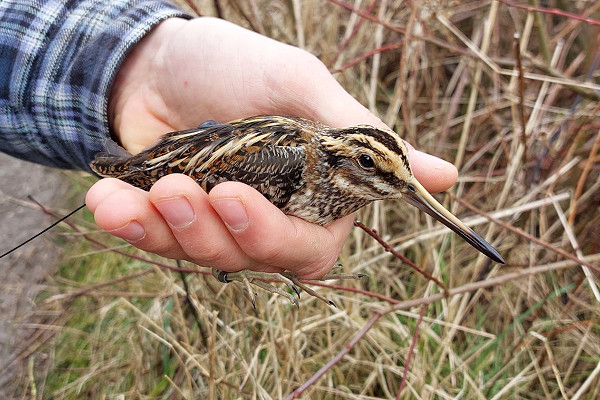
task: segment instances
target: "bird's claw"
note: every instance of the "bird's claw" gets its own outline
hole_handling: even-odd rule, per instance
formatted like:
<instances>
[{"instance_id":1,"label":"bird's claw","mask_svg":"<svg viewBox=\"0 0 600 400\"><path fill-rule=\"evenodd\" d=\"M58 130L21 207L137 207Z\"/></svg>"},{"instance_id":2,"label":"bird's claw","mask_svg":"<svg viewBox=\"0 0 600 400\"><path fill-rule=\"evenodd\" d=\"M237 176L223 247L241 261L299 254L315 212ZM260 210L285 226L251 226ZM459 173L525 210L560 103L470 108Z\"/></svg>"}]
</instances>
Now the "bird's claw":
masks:
<instances>
[{"instance_id":1,"label":"bird's claw","mask_svg":"<svg viewBox=\"0 0 600 400\"><path fill-rule=\"evenodd\" d=\"M279 273L271 273L259 272L248 270L243 270L236 272L229 272L213 269L212 274L217 280L223 283L228 283L237 281L243 284L252 302L254 308L256 309L255 294L251 285L257 286L269 292L280 295L288 299L294 305L299 308L299 304L296 298L292 294L263 281L279 281L284 283L300 297L300 289L294 284L293 280Z\"/></svg>"},{"instance_id":2,"label":"bird's claw","mask_svg":"<svg viewBox=\"0 0 600 400\"><path fill-rule=\"evenodd\" d=\"M298 276L288 271L281 273L271 273L259 272L248 270L243 270L236 272L229 272L213 269L212 274L217 280L223 283L229 283L235 281L242 283L246 290L252 302L254 308L256 309L255 294L252 289L252 285L257 286L269 292L280 295L288 299L294 305L299 308L298 300L290 293L274 286L264 281L276 281L283 282L289 288L295 292L298 298L300 298L300 288L308 294L322 301L327 304L337 308L334 302L326 298L312 289L302 282ZM339 274L333 273L314 280L324 281L338 279L360 279L368 276L364 274Z\"/></svg>"}]
</instances>

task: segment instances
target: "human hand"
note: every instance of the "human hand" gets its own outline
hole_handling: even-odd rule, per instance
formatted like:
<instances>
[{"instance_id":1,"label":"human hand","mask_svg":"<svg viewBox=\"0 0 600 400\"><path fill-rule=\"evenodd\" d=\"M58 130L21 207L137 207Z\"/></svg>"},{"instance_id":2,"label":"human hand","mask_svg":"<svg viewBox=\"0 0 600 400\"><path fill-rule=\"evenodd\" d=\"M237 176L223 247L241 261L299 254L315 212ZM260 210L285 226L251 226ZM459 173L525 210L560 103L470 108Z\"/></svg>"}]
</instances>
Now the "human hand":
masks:
<instances>
[{"instance_id":1,"label":"human hand","mask_svg":"<svg viewBox=\"0 0 600 400\"><path fill-rule=\"evenodd\" d=\"M114 131L123 146L134 154L154 142L166 132L194 127L207 120L226 121L252 115L271 114L300 116L339 128L364 123L386 128L383 123L343 90L319 60L303 50L282 44L224 21L211 18L200 18L189 21L174 18L164 21L140 42L124 62L116 78L111 96L109 116ZM222 183L207 194L190 178L182 175L172 175L160 179L148 193L115 179L105 179L92 186L85 200L100 227L127 240L138 248L172 258L185 259L204 266L230 271L249 269L271 272L285 268L307 279L322 276L331 268L352 226L352 215L323 227L284 214L253 189L240 183ZM409 147L411 163L415 176L431 192L446 190L456 180L457 170L450 164Z\"/></svg>"}]
</instances>

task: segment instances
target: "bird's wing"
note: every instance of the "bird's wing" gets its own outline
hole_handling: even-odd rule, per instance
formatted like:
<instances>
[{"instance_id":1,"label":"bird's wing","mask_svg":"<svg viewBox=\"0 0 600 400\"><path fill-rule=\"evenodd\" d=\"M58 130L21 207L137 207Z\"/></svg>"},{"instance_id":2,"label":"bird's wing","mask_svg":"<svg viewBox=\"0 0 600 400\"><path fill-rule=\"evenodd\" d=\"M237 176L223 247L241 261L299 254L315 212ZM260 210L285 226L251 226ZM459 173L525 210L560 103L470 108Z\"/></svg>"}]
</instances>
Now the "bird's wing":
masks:
<instances>
[{"instance_id":1,"label":"bird's wing","mask_svg":"<svg viewBox=\"0 0 600 400\"><path fill-rule=\"evenodd\" d=\"M115 177L139 187L148 190L156 180L170 173L181 173L191 176L207 191L219 183L226 181L240 181L253 187L278 206L285 205L292 193L302 185L302 175L305 165L305 145L308 141L301 126L280 124L273 116L236 121L231 123L219 123L208 121L196 128L182 131L171 132L162 137L158 143L129 158L118 155L100 157L92 163L92 168L101 175Z\"/></svg>"},{"instance_id":2,"label":"bird's wing","mask_svg":"<svg viewBox=\"0 0 600 400\"><path fill-rule=\"evenodd\" d=\"M233 137L226 138L222 135L215 139L203 150L195 155L186 166L186 173L195 178L206 191L210 191L216 184L226 181L239 181L252 186L277 206L285 205L293 193L303 184L302 177L305 166L306 152L305 147L306 141L301 127L283 126L276 124L260 124L254 121L238 124L233 122Z\"/></svg>"},{"instance_id":3,"label":"bird's wing","mask_svg":"<svg viewBox=\"0 0 600 400\"><path fill-rule=\"evenodd\" d=\"M286 204L290 198L303 184L303 174L305 166L306 151L303 146L290 146L266 145L258 150L250 153L236 153L228 162L229 168L219 171L213 169L214 173L208 175L208 180L206 190L210 190L214 185L224 181L237 181L245 183L255 188L274 204L281 208Z\"/></svg>"}]
</instances>

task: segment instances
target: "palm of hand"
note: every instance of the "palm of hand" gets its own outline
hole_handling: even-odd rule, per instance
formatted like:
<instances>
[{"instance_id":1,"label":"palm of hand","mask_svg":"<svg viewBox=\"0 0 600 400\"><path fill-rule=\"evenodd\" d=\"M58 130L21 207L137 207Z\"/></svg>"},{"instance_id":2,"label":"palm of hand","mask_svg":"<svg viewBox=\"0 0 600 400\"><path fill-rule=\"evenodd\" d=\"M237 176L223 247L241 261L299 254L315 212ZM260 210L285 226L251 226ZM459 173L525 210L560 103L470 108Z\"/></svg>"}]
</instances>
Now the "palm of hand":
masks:
<instances>
[{"instance_id":1,"label":"palm of hand","mask_svg":"<svg viewBox=\"0 0 600 400\"><path fill-rule=\"evenodd\" d=\"M166 132L193 127L207 120L226 121L240 117L261 114L294 115L320 121L333 127L361 124L385 125L344 91L321 63L307 52L280 43L220 20L202 18L191 21L173 19L163 22L140 43L128 57L116 78L111 96L109 116L114 132L127 150L136 154ZM116 180L103 180L90 189L86 201L100 227L133 243L136 247L171 258L186 259L201 265L231 271L246 269L277 271L283 267L301 276L318 278L331 268L352 225L351 215L324 228L284 214L251 188L239 183L220 184L207 195L189 178L182 176L164 177L147 193ZM450 165L414 151L411 156L414 173L430 191L446 189L456 179L456 170ZM435 162L437 169L429 173Z\"/></svg>"}]
</instances>

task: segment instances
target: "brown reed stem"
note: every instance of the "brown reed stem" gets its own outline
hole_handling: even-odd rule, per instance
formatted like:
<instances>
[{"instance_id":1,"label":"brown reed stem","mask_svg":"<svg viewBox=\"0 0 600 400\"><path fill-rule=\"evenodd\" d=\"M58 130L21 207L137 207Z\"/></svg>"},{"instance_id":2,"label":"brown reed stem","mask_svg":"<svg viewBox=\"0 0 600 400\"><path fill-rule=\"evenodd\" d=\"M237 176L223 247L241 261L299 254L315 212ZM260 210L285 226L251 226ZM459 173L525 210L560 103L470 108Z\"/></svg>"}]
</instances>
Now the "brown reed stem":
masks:
<instances>
[{"instance_id":1,"label":"brown reed stem","mask_svg":"<svg viewBox=\"0 0 600 400\"><path fill-rule=\"evenodd\" d=\"M406 384L408 373L409 368L417 341L418 341L419 329L424 317L425 313L427 309L427 305L421 305L421 311L418 318L408 354L405 362L402 379L401 383L396 396L396 400L399 400L402 391Z\"/></svg>"},{"instance_id":2,"label":"brown reed stem","mask_svg":"<svg viewBox=\"0 0 600 400\"><path fill-rule=\"evenodd\" d=\"M360 228L373 238L383 247L385 251L391 253L395 257L407 264L414 269L419 273L429 280L434 282L443 290L446 295L448 294L448 290L446 286L438 279L430 274L407 258L403 255L394 249L384 240L381 237L376 230L369 228L361 222L355 219L354 224L355 226Z\"/></svg>"},{"instance_id":3,"label":"brown reed stem","mask_svg":"<svg viewBox=\"0 0 600 400\"><path fill-rule=\"evenodd\" d=\"M580 259L580 258L541 240L520 229L513 226L501 220L497 219L450 193L453 198L467 208L487 218L491 221L523 237L528 240L537 244L553 252L578 263L594 270L600 273L600 267Z\"/></svg>"}]
</instances>

